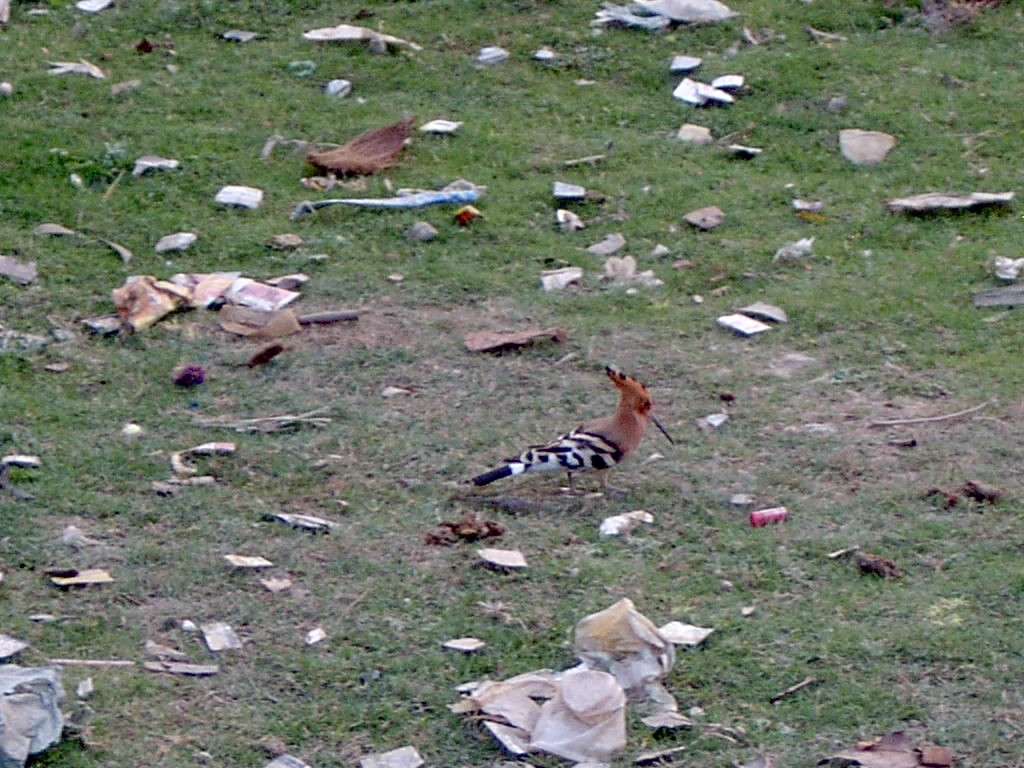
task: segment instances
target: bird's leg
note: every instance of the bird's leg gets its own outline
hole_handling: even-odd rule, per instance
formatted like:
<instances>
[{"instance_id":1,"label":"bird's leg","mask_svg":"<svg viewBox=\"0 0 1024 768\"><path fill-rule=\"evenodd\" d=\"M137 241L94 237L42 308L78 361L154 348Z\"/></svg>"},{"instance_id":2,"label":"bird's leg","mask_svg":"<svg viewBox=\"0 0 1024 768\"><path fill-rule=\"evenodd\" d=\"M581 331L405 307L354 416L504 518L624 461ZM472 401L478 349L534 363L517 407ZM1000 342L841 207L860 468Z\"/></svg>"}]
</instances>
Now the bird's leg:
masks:
<instances>
[{"instance_id":1,"label":"bird's leg","mask_svg":"<svg viewBox=\"0 0 1024 768\"><path fill-rule=\"evenodd\" d=\"M609 470L605 469L597 472L601 485L602 491L607 495L621 497L628 496L628 490L612 485L608 483Z\"/></svg>"},{"instance_id":2,"label":"bird's leg","mask_svg":"<svg viewBox=\"0 0 1024 768\"><path fill-rule=\"evenodd\" d=\"M573 474L571 471L567 471L568 493L570 495L577 495L582 492L576 488L574 481Z\"/></svg>"}]
</instances>

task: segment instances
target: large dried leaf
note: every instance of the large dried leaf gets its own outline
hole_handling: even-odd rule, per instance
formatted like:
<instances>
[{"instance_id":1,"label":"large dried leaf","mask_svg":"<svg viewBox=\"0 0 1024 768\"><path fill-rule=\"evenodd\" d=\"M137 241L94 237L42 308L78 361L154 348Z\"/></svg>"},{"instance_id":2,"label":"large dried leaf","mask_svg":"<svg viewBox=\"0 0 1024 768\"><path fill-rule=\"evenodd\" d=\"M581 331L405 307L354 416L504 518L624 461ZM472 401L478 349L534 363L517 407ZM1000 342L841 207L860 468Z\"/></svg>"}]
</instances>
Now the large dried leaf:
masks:
<instances>
[{"instance_id":1,"label":"large dried leaf","mask_svg":"<svg viewBox=\"0 0 1024 768\"><path fill-rule=\"evenodd\" d=\"M409 118L394 124L366 132L339 148L322 152L309 152L306 159L316 168L339 175L361 175L372 174L394 164L398 156L404 148L411 131L415 118Z\"/></svg>"},{"instance_id":2,"label":"large dried leaf","mask_svg":"<svg viewBox=\"0 0 1024 768\"><path fill-rule=\"evenodd\" d=\"M870 768L916 768L920 765L917 754L903 732L895 732L881 737L875 741L861 744L854 748L845 750L819 763L839 766L851 764L847 761L856 761L852 764Z\"/></svg>"}]
</instances>

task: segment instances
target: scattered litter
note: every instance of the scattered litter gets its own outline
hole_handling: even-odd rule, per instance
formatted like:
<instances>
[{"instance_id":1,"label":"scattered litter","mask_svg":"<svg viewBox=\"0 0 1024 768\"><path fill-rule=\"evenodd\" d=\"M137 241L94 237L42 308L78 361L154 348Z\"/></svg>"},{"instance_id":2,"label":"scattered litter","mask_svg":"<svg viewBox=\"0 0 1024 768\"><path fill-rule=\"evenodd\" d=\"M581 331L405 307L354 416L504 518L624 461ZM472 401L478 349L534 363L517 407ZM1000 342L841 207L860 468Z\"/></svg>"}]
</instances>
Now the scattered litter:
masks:
<instances>
[{"instance_id":1,"label":"scattered litter","mask_svg":"<svg viewBox=\"0 0 1024 768\"><path fill-rule=\"evenodd\" d=\"M553 182L552 194L555 199L560 201L585 200L587 192L585 187L560 181Z\"/></svg>"},{"instance_id":2,"label":"scattered litter","mask_svg":"<svg viewBox=\"0 0 1024 768\"><path fill-rule=\"evenodd\" d=\"M824 203L821 201L810 201L796 198L792 200L792 208L798 212L815 213L820 212L824 207Z\"/></svg>"},{"instance_id":3,"label":"scattered litter","mask_svg":"<svg viewBox=\"0 0 1024 768\"><path fill-rule=\"evenodd\" d=\"M756 302L736 310L740 313L752 318L766 322L783 323L788 322L788 317L785 311L779 307L762 302Z\"/></svg>"},{"instance_id":4,"label":"scattered litter","mask_svg":"<svg viewBox=\"0 0 1024 768\"><path fill-rule=\"evenodd\" d=\"M596 27L614 25L646 29L650 31L663 31L670 26L671 20L663 16L647 13L643 7L636 4L628 6L617 6L607 2L602 4L602 8L596 12L595 18L590 25Z\"/></svg>"},{"instance_id":5,"label":"scattered litter","mask_svg":"<svg viewBox=\"0 0 1024 768\"><path fill-rule=\"evenodd\" d=\"M649 524L654 522L654 516L644 510L637 510L608 517L601 522L599 529L599 535L603 537L618 536L627 536L641 523Z\"/></svg>"},{"instance_id":6,"label":"scattered litter","mask_svg":"<svg viewBox=\"0 0 1024 768\"><path fill-rule=\"evenodd\" d=\"M394 164L398 156L404 148L415 118L409 118L393 124L365 132L338 148L320 152L314 151L308 153L305 158L311 165L325 172L330 172L339 176L372 174Z\"/></svg>"},{"instance_id":7,"label":"scattered litter","mask_svg":"<svg viewBox=\"0 0 1024 768\"><path fill-rule=\"evenodd\" d=\"M5 660L14 656L29 647L28 643L5 634L0 634L0 660Z\"/></svg>"},{"instance_id":8,"label":"scattered litter","mask_svg":"<svg viewBox=\"0 0 1024 768\"><path fill-rule=\"evenodd\" d=\"M743 159L752 159L760 155L763 151L763 149L739 144L730 144L726 146L726 150L736 156Z\"/></svg>"},{"instance_id":9,"label":"scattered litter","mask_svg":"<svg viewBox=\"0 0 1024 768\"><path fill-rule=\"evenodd\" d=\"M996 256L994 260L994 274L997 278L1009 281L1013 281L1017 280L1024 265L1024 258L1018 259L1013 259L1001 256ZM4 258L0 256L0 261Z\"/></svg>"},{"instance_id":10,"label":"scattered litter","mask_svg":"<svg viewBox=\"0 0 1024 768\"><path fill-rule=\"evenodd\" d=\"M52 575L50 578L51 583L58 587L65 588L97 585L111 583L115 580L107 571L100 569L87 569L80 571L71 568L70 571L61 575Z\"/></svg>"},{"instance_id":11,"label":"scattered litter","mask_svg":"<svg viewBox=\"0 0 1024 768\"><path fill-rule=\"evenodd\" d=\"M414 389L407 387L400 387L389 385L384 388L381 392L381 396L387 399L395 397L408 396L414 394Z\"/></svg>"},{"instance_id":12,"label":"scattered litter","mask_svg":"<svg viewBox=\"0 0 1024 768\"><path fill-rule=\"evenodd\" d=\"M262 768L312 768L301 760L289 754L280 754ZM269 747L265 747L267 748L269 752Z\"/></svg>"},{"instance_id":13,"label":"scattered litter","mask_svg":"<svg viewBox=\"0 0 1024 768\"><path fill-rule=\"evenodd\" d=\"M750 337L771 329L770 325L746 316L746 315L736 313L721 316L717 318L717 324L721 327L725 328L745 337Z\"/></svg>"},{"instance_id":14,"label":"scattered litter","mask_svg":"<svg viewBox=\"0 0 1024 768\"><path fill-rule=\"evenodd\" d=\"M438 231L434 226L427 222L423 221L417 221L408 228L402 235L408 240L415 242L427 242L435 239L438 235Z\"/></svg>"},{"instance_id":15,"label":"scattered litter","mask_svg":"<svg viewBox=\"0 0 1024 768\"><path fill-rule=\"evenodd\" d=\"M225 31L221 34L221 38L229 42L244 43L250 42L258 38L258 34L252 31L235 29Z\"/></svg>"},{"instance_id":16,"label":"scattered litter","mask_svg":"<svg viewBox=\"0 0 1024 768\"><path fill-rule=\"evenodd\" d=\"M419 127L419 131L432 134L454 134L464 123L460 121L454 121L443 119L435 119L424 124Z\"/></svg>"},{"instance_id":17,"label":"scattered litter","mask_svg":"<svg viewBox=\"0 0 1024 768\"><path fill-rule=\"evenodd\" d=\"M303 514L281 513L271 513L264 516L264 519L282 522L294 528L314 533L328 533L339 525L338 524L322 518L310 515Z\"/></svg>"},{"instance_id":18,"label":"scattered litter","mask_svg":"<svg viewBox=\"0 0 1024 768\"><path fill-rule=\"evenodd\" d=\"M229 564L236 568L243 569L260 569L273 567L273 563L265 558L260 556L249 556L234 554L228 554L223 557Z\"/></svg>"},{"instance_id":19,"label":"scattered litter","mask_svg":"<svg viewBox=\"0 0 1024 768\"><path fill-rule=\"evenodd\" d=\"M731 104L735 102L734 97L726 91L708 84L685 77L676 87L673 92L673 97L691 105L702 106L710 103L723 104Z\"/></svg>"},{"instance_id":20,"label":"scattered litter","mask_svg":"<svg viewBox=\"0 0 1024 768\"><path fill-rule=\"evenodd\" d=\"M707 127L688 123L686 123L681 126L676 135L676 138L685 142L697 145L706 145L710 144L714 141L711 130Z\"/></svg>"},{"instance_id":21,"label":"scattered litter","mask_svg":"<svg viewBox=\"0 0 1024 768\"><path fill-rule=\"evenodd\" d=\"M527 568L527 563L525 558L519 550L510 550L490 548L479 549L477 553L482 562L486 565L496 569L519 570Z\"/></svg>"},{"instance_id":22,"label":"scattered litter","mask_svg":"<svg viewBox=\"0 0 1024 768\"><path fill-rule=\"evenodd\" d=\"M585 228L585 224L581 218L573 212L565 209L556 209L556 224L561 231L567 233L577 231Z\"/></svg>"},{"instance_id":23,"label":"scattered litter","mask_svg":"<svg viewBox=\"0 0 1024 768\"><path fill-rule=\"evenodd\" d=\"M137 177L144 175L152 171L161 170L170 170L177 169L181 163L177 160L153 155L146 155L136 159L134 165L132 172L132 176Z\"/></svg>"},{"instance_id":24,"label":"scattered litter","mask_svg":"<svg viewBox=\"0 0 1024 768\"><path fill-rule=\"evenodd\" d=\"M898 731L868 742L858 742L856 747L850 748L819 761L817 765L846 766L851 764L871 768L916 768L920 766L932 766L936 768L947 768L952 765L954 756L950 749L932 746L912 747L904 732Z\"/></svg>"},{"instance_id":25,"label":"scattered litter","mask_svg":"<svg viewBox=\"0 0 1024 768\"><path fill-rule=\"evenodd\" d=\"M583 269L578 267L567 267L558 269L542 271L541 276L541 282L543 290L551 292L564 290L571 285L576 284L583 278Z\"/></svg>"},{"instance_id":26,"label":"scattered litter","mask_svg":"<svg viewBox=\"0 0 1024 768\"><path fill-rule=\"evenodd\" d=\"M752 527L762 527L770 524L774 524L783 522L787 520L788 511L786 507L776 507L752 511L749 517L749 522Z\"/></svg>"},{"instance_id":27,"label":"scattered litter","mask_svg":"<svg viewBox=\"0 0 1024 768\"><path fill-rule=\"evenodd\" d=\"M648 618L639 612L629 598L623 598L608 608L579 620L575 628L574 652L586 667L611 673L626 693L649 701L660 709L676 710L675 700L661 684L674 665L675 655L674 647Z\"/></svg>"},{"instance_id":28,"label":"scattered litter","mask_svg":"<svg viewBox=\"0 0 1024 768\"><path fill-rule=\"evenodd\" d=\"M699 229L706 231L713 229L723 223L725 216L724 212L717 206L710 206L697 209L686 214L683 218L689 224Z\"/></svg>"},{"instance_id":29,"label":"scattered litter","mask_svg":"<svg viewBox=\"0 0 1024 768\"><path fill-rule=\"evenodd\" d=\"M441 646L446 649L458 651L469 655L486 647L486 643L478 638L468 637L463 637L445 641Z\"/></svg>"},{"instance_id":30,"label":"scattered litter","mask_svg":"<svg viewBox=\"0 0 1024 768\"><path fill-rule=\"evenodd\" d=\"M55 223L43 223L36 226L33 231L33 234L41 236L78 236L80 233L76 231Z\"/></svg>"},{"instance_id":31,"label":"scattered litter","mask_svg":"<svg viewBox=\"0 0 1024 768\"><path fill-rule=\"evenodd\" d=\"M0 667L0 764L6 767L24 766L30 755L38 754L60 740L63 727L63 721L59 706L64 700L64 692L60 680L60 671L52 667L23 667L11 664L5 664Z\"/></svg>"},{"instance_id":32,"label":"scattered litter","mask_svg":"<svg viewBox=\"0 0 1024 768\"><path fill-rule=\"evenodd\" d=\"M352 82L346 79L337 78L329 81L322 87L327 95L340 99L347 97L351 93L353 85Z\"/></svg>"},{"instance_id":33,"label":"scattered litter","mask_svg":"<svg viewBox=\"0 0 1024 768\"><path fill-rule=\"evenodd\" d=\"M502 62L508 59L510 55L508 51L498 46L489 46L481 48L476 58L477 63L485 65L494 65Z\"/></svg>"},{"instance_id":34,"label":"scattered litter","mask_svg":"<svg viewBox=\"0 0 1024 768\"><path fill-rule=\"evenodd\" d=\"M580 763L607 761L626 746L625 716L626 694L615 677L605 672L591 669L572 669L562 674L555 695L542 706L533 727L530 743L531 747Z\"/></svg>"},{"instance_id":35,"label":"scattered litter","mask_svg":"<svg viewBox=\"0 0 1024 768\"><path fill-rule=\"evenodd\" d=\"M745 85L745 79L742 75L734 74L726 74L718 77L712 80L710 84L713 88L728 91L742 89Z\"/></svg>"},{"instance_id":36,"label":"scattered litter","mask_svg":"<svg viewBox=\"0 0 1024 768\"><path fill-rule=\"evenodd\" d=\"M439 204L463 204L476 202L480 194L474 190L459 189L453 190L424 191L387 198L348 198L313 201L304 201L297 205L290 216L290 220L296 220L304 215L328 206L345 205L374 208L397 209L415 208Z\"/></svg>"},{"instance_id":37,"label":"scattered litter","mask_svg":"<svg viewBox=\"0 0 1024 768\"><path fill-rule=\"evenodd\" d=\"M604 266L604 278L620 285L638 285L648 288L655 288L664 284L662 280L656 277L651 269L641 272L637 272L636 261L632 254L621 257L612 256L606 259Z\"/></svg>"},{"instance_id":38,"label":"scattered litter","mask_svg":"<svg viewBox=\"0 0 1024 768\"><path fill-rule=\"evenodd\" d=\"M87 677L81 680L80 680L76 687L76 695L79 700L87 700L94 692L94 684L91 677Z\"/></svg>"},{"instance_id":39,"label":"scattered litter","mask_svg":"<svg viewBox=\"0 0 1024 768\"><path fill-rule=\"evenodd\" d=\"M663 16L674 22L693 24L723 21L740 15L733 11L726 5L716 0L637 0L629 7L634 8L639 7L645 12Z\"/></svg>"},{"instance_id":40,"label":"scattered litter","mask_svg":"<svg viewBox=\"0 0 1024 768\"><path fill-rule=\"evenodd\" d=\"M611 256L626 246L626 241L624 237L621 233L613 233L608 235L602 240L589 246L586 250L593 255L604 257Z\"/></svg>"},{"instance_id":41,"label":"scattered litter","mask_svg":"<svg viewBox=\"0 0 1024 768\"><path fill-rule=\"evenodd\" d=\"M48 73L52 75L71 74L82 74L97 79L106 79L106 74L98 67L83 59L77 62L49 62L50 69Z\"/></svg>"},{"instance_id":42,"label":"scattered litter","mask_svg":"<svg viewBox=\"0 0 1024 768\"><path fill-rule=\"evenodd\" d=\"M367 28L345 24L341 24L335 27L321 28L308 31L302 34L304 39L311 42L367 42L371 44L383 44L387 46L401 46L408 47L413 50L423 50L420 45L397 37L377 32Z\"/></svg>"},{"instance_id":43,"label":"scattered litter","mask_svg":"<svg viewBox=\"0 0 1024 768\"><path fill-rule=\"evenodd\" d=\"M1005 204L1013 200L1015 196L1015 192L995 193L976 192L963 195L932 192L887 201L886 205L891 212L915 213L942 210L956 210L975 209L993 205Z\"/></svg>"},{"instance_id":44,"label":"scattered litter","mask_svg":"<svg viewBox=\"0 0 1024 768\"><path fill-rule=\"evenodd\" d=\"M772 260L774 264L781 261L795 261L814 256L813 249L815 237L808 237L792 242L786 244L777 249Z\"/></svg>"},{"instance_id":45,"label":"scattered litter","mask_svg":"<svg viewBox=\"0 0 1024 768\"><path fill-rule=\"evenodd\" d=\"M113 5L113 0L80 0L75 3L75 7L80 10L85 12L94 13L101 11Z\"/></svg>"},{"instance_id":46,"label":"scattered litter","mask_svg":"<svg viewBox=\"0 0 1024 768\"><path fill-rule=\"evenodd\" d=\"M475 331L466 333L464 337L464 344L469 352L478 352L499 353L531 346L539 342L565 343L568 333L566 329L558 327L548 328L529 328L518 331Z\"/></svg>"},{"instance_id":47,"label":"scattered litter","mask_svg":"<svg viewBox=\"0 0 1024 768\"><path fill-rule=\"evenodd\" d=\"M260 583L270 592L276 594L287 590L291 588L293 584L292 580L288 578L274 577L264 579L260 579Z\"/></svg>"},{"instance_id":48,"label":"scattered litter","mask_svg":"<svg viewBox=\"0 0 1024 768\"><path fill-rule=\"evenodd\" d=\"M475 513L468 513L462 518L451 521L440 521L435 529L427 532L424 538L425 543L429 545L448 545L457 543L461 541L476 541L484 539L501 537L505 532L505 527L500 522L479 518Z\"/></svg>"},{"instance_id":49,"label":"scattered litter","mask_svg":"<svg viewBox=\"0 0 1024 768\"><path fill-rule=\"evenodd\" d=\"M202 677L217 675L219 671L219 665L195 664L185 662L154 660L148 660L143 663L143 667L148 670L154 672L160 672L178 675Z\"/></svg>"},{"instance_id":50,"label":"scattered litter","mask_svg":"<svg viewBox=\"0 0 1024 768\"><path fill-rule=\"evenodd\" d=\"M293 311L289 309L266 311L249 307L227 305L218 312L218 323L224 330L237 335L263 339L278 338L301 331L301 326Z\"/></svg>"},{"instance_id":51,"label":"scattered litter","mask_svg":"<svg viewBox=\"0 0 1024 768\"><path fill-rule=\"evenodd\" d=\"M123 264L129 264L134 256L131 250L115 242L103 238L99 238L99 241L117 253Z\"/></svg>"},{"instance_id":52,"label":"scattered litter","mask_svg":"<svg viewBox=\"0 0 1024 768\"><path fill-rule=\"evenodd\" d=\"M201 385L205 381L206 373L205 369L201 366L197 365L185 365L176 370L171 379L175 385L184 388L189 388Z\"/></svg>"},{"instance_id":53,"label":"scattered litter","mask_svg":"<svg viewBox=\"0 0 1024 768\"><path fill-rule=\"evenodd\" d=\"M27 285L33 282L37 278L38 274L37 266L35 261L21 262L12 256L0 255L0 275L8 278L21 285Z\"/></svg>"},{"instance_id":54,"label":"scattered litter","mask_svg":"<svg viewBox=\"0 0 1024 768\"><path fill-rule=\"evenodd\" d=\"M859 571L864 574L869 574L879 576L885 579L897 579L902 577L903 573L893 561L887 558L868 552L858 551L854 553L854 559Z\"/></svg>"},{"instance_id":55,"label":"scattered litter","mask_svg":"<svg viewBox=\"0 0 1024 768\"><path fill-rule=\"evenodd\" d=\"M473 220L480 218L484 218L484 214L478 209L471 205L465 205L456 211L452 219L459 225L464 227L468 226Z\"/></svg>"},{"instance_id":56,"label":"scattered litter","mask_svg":"<svg viewBox=\"0 0 1024 768\"><path fill-rule=\"evenodd\" d=\"M129 276L123 286L112 291L113 302L123 323L135 331L143 330L177 309L187 304L191 297L191 291L168 281L163 281L147 275Z\"/></svg>"},{"instance_id":57,"label":"scattered litter","mask_svg":"<svg viewBox=\"0 0 1024 768\"><path fill-rule=\"evenodd\" d=\"M144 650L148 655L157 659L183 661L187 660L187 655L178 649L158 643L148 638L144 645Z\"/></svg>"},{"instance_id":58,"label":"scattered litter","mask_svg":"<svg viewBox=\"0 0 1024 768\"><path fill-rule=\"evenodd\" d=\"M859 129L846 129L839 132L839 146L844 157L855 165L868 166L873 166L881 163L896 143L896 138L889 134L875 131L867 131Z\"/></svg>"},{"instance_id":59,"label":"scattered litter","mask_svg":"<svg viewBox=\"0 0 1024 768\"><path fill-rule=\"evenodd\" d=\"M724 425L729 419L728 413L713 413L701 418L700 425L706 428L713 429L717 429Z\"/></svg>"},{"instance_id":60,"label":"scattered litter","mask_svg":"<svg viewBox=\"0 0 1024 768\"><path fill-rule=\"evenodd\" d=\"M249 278L241 277L233 281L224 293L225 299L232 303L266 312L273 312L281 309L299 298L300 293L258 282Z\"/></svg>"},{"instance_id":61,"label":"scattered litter","mask_svg":"<svg viewBox=\"0 0 1024 768\"><path fill-rule=\"evenodd\" d=\"M235 632L228 624L221 622L209 622L200 625L200 629L203 635L205 643L211 652L218 652L226 650L238 650L242 648L242 643Z\"/></svg>"},{"instance_id":62,"label":"scattered litter","mask_svg":"<svg viewBox=\"0 0 1024 768\"><path fill-rule=\"evenodd\" d=\"M532 58L537 61L544 63L552 63L557 60L558 54L554 51L545 47L537 50L532 54Z\"/></svg>"},{"instance_id":63,"label":"scattered litter","mask_svg":"<svg viewBox=\"0 0 1024 768\"><path fill-rule=\"evenodd\" d=\"M18 454L9 454L0 458L0 463L6 466L11 466L24 469L37 469L42 466L42 462L39 456Z\"/></svg>"},{"instance_id":64,"label":"scattered litter","mask_svg":"<svg viewBox=\"0 0 1024 768\"><path fill-rule=\"evenodd\" d=\"M263 201L263 191L257 188L240 185L228 185L221 188L215 196L215 201L223 205L253 209L257 209Z\"/></svg>"},{"instance_id":65,"label":"scattered litter","mask_svg":"<svg viewBox=\"0 0 1024 768\"><path fill-rule=\"evenodd\" d=\"M157 253L164 253L174 251L183 251L192 245L199 238L194 232L179 232L161 237L155 245L155 249Z\"/></svg>"},{"instance_id":66,"label":"scattered litter","mask_svg":"<svg viewBox=\"0 0 1024 768\"><path fill-rule=\"evenodd\" d=\"M322 412L325 408L321 408L295 415L291 414L243 419L224 417L201 419L200 423L204 426L229 428L239 432L272 433L292 429L299 425L306 425L318 427L332 423L332 418L315 415Z\"/></svg>"},{"instance_id":67,"label":"scattered litter","mask_svg":"<svg viewBox=\"0 0 1024 768\"><path fill-rule=\"evenodd\" d=\"M411 746L405 746L383 753L370 755L359 760L358 768L420 768L424 763L423 759L415 748Z\"/></svg>"},{"instance_id":68,"label":"scattered litter","mask_svg":"<svg viewBox=\"0 0 1024 768\"><path fill-rule=\"evenodd\" d=\"M672 621L658 628L659 633L666 639L674 644L689 647L695 647L700 645L714 632L714 628L706 628L684 623L677 621Z\"/></svg>"},{"instance_id":69,"label":"scattered litter","mask_svg":"<svg viewBox=\"0 0 1024 768\"><path fill-rule=\"evenodd\" d=\"M672 58L669 67L670 73L675 74L681 74L692 71L700 67L702 63L702 59L698 57L683 55L677 55Z\"/></svg>"},{"instance_id":70,"label":"scattered litter","mask_svg":"<svg viewBox=\"0 0 1024 768\"><path fill-rule=\"evenodd\" d=\"M752 494L744 493L737 493L730 496L729 503L733 506L743 508L753 506L755 502L755 498Z\"/></svg>"},{"instance_id":71,"label":"scattered litter","mask_svg":"<svg viewBox=\"0 0 1024 768\"><path fill-rule=\"evenodd\" d=\"M305 639L305 644L311 646L319 643L326 639L328 635L322 627L317 627L307 632Z\"/></svg>"}]
</instances>

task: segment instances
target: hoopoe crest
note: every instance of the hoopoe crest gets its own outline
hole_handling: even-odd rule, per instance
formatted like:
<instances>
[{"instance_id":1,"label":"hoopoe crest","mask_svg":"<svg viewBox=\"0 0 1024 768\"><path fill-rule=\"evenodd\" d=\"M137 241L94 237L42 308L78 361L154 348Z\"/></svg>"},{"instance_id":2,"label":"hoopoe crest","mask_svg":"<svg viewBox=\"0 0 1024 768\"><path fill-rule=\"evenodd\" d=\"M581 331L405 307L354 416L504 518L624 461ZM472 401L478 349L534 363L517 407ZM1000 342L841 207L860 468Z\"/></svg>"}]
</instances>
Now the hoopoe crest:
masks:
<instances>
[{"instance_id":1,"label":"hoopoe crest","mask_svg":"<svg viewBox=\"0 0 1024 768\"><path fill-rule=\"evenodd\" d=\"M605 372L620 393L619 404L614 414L586 422L550 443L532 446L517 457L506 459L503 465L473 478L472 482L479 487L500 479L531 472L567 471L570 488L573 488L573 473L592 471L597 472L603 488L608 489L607 477L610 469L628 458L635 452L643 438L648 422L652 422L673 445L672 438L653 414L653 401L647 388L636 379L608 366Z\"/></svg>"}]
</instances>

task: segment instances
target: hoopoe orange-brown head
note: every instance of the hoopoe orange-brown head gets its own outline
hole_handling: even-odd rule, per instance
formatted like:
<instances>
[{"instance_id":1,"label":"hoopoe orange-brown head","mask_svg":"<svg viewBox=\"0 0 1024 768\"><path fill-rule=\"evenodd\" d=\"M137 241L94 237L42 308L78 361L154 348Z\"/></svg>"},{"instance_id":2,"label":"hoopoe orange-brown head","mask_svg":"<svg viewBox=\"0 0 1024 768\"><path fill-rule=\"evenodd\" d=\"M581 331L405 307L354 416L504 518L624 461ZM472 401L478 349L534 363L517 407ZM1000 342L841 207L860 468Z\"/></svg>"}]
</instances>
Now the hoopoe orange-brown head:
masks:
<instances>
[{"instance_id":1,"label":"hoopoe orange-brown head","mask_svg":"<svg viewBox=\"0 0 1024 768\"><path fill-rule=\"evenodd\" d=\"M653 413L653 400L648 389L636 379L610 366L606 366L606 374L620 392L620 401L619 408L627 410L653 422L670 443L674 444L674 440L660 423Z\"/></svg>"}]
</instances>

